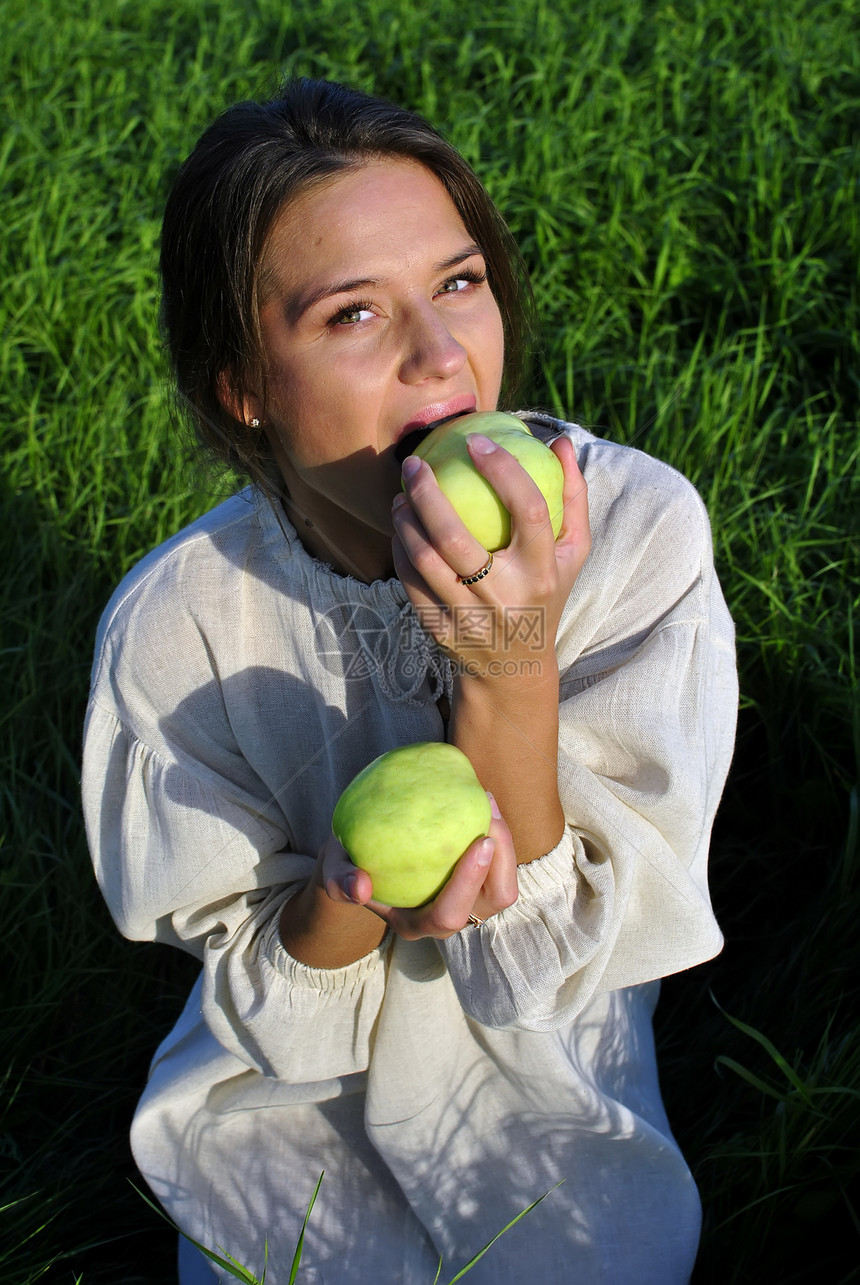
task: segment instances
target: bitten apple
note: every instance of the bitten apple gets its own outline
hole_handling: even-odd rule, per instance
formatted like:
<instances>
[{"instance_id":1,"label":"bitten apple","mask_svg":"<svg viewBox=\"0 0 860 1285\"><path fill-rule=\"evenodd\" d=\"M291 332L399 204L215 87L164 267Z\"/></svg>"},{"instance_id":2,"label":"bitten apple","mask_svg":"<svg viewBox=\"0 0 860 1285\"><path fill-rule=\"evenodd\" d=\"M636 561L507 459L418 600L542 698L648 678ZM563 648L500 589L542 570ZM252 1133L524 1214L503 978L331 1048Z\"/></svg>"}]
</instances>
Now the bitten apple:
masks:
<instances>
[{"instance_id":1,"label":"bitten apple","mask_svg":"<svg viewBox=\"0 0 860 1285\"><path fill-rule=\"evenodd\" d=\"M561 463L553 451L531 433L527 425L517 417L503 412L480 412L463 416L438 425L413 451L430 466L440 487L472 535L491 553L508 546L511 536L511 521L509 513L490 484L477 470L469 454L466 439L471 433L481 433L508 450L534 480L546 500L554 538L558 537L562 525L564 474Z\"/></svg>"},{"instance_id":2,"label":"bitten apple","mask_svg":"<svg viewBox=\"0 0 860 1285\"><path fill-rule=\"evenodd\" d=\"M468 759L457 747L441 741L397 747L374 760L354 778L339 797L332 819L332 830L355 864L368 872L373 883L373 898L392 907L415 907L432 900L446 883L460 857L475 839L488 835L491 813L489 801Z\"/></svg>"}]
</instances>

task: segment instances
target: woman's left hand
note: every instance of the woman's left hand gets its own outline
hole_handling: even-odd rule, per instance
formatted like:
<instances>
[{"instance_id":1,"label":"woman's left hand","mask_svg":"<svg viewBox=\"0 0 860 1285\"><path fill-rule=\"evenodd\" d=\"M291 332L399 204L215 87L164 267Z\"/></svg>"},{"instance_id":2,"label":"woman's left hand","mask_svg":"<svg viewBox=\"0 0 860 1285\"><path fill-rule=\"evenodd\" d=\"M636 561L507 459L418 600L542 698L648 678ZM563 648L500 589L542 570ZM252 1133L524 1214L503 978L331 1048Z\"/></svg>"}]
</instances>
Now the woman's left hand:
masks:
<instances>
[{"instance_id":1,"label":"woman's left hand","mask_svg":"<svg viewBox=\"0 0 860 1285\"><path fill-rule=\"evenodd\" d=\"M471 458L511 514L512 533L509 545L495 554L489 574L469 586L460 582L488 562L488 552L467 529L440 488L428 464L404 469L406 495L394 500L394 567L426 629L467 673L481 677L516 674L518 662L532 660L541 648L552 652L563 608L590 550L587 492L571 440L563 435L550 445L564 468L564 517L558 540L554 539L546 503L539 488L511 453L478 433L468 441ZM472 626L466 631L458 626L458 609L472 612ZM480 625L481 608L488 617L484 629Z\"/></svg>"},{"instance_id":2,"label":"woman's left hand","mask_svg":"<svg viewBox=\"0 0 860 1285\"><path fill-rule=\"evenodd\" d=\"M488 837L472 843L458 861L445 885L431 902L416 908L391 907L374 899L371 879L368 873L354 865L340 843L331 835L321 854L321 879L329 898L335 902L346 902L367 906L399 936L409 941L427 937L444 939L461 930L476 919L483 922L515 902L518 894L517 865L511 834L491 796L492 817Z\"/></svg>"}]
</instances>

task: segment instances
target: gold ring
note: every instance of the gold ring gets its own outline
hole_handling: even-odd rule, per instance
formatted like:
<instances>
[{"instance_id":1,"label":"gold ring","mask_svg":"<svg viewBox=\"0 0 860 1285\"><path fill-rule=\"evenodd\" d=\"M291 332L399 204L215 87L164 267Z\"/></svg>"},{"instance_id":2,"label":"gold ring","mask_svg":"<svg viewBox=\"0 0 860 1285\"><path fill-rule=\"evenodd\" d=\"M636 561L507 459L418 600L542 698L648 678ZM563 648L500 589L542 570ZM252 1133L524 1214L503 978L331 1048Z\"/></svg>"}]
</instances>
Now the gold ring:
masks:
<instances>
[{"instance_id":1,"label":"gold ring","mask_svg":"<svg viewBox=\"0 0 860 1285\"><path fill-rule=\"evenodd\" d=\"M474 574L466 577L457 577L460 582L464 585L470 585L484 578L489 572L493 564L493 553L490 551L486 564Z\"/></svg>"},{"instance_id":2,"label":"gold ring","mask_svg":"<svg viewBox=\"0 0 860 1285\"><path fill-rule=\"evenodd\" d=\"M473 914L470 914L468 918L467 923L470 925L479 927L484 925L485 921Z\"/></svg>"}]
</instances>

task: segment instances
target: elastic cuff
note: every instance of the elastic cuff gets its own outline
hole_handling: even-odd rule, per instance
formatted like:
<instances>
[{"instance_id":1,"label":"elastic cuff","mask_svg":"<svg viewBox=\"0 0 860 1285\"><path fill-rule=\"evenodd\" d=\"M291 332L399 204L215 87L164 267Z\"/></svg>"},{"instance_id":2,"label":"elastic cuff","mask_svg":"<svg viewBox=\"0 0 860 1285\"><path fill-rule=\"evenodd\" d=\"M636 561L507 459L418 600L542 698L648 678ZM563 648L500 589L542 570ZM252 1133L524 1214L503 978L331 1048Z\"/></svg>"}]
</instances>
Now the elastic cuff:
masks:
<instances>
[{"instance_id":1,"label":"elastic cuff","mask_svg":"<svg viewBox=\"0 0 860 1285\"><path fill-rule=\"evenodd\" d=\"M569 879L571 870L574 866L576 847L574 833L569 825L565 825L564 831L557 845L546 854L530 862L518 866L517 872L520 895L527 898L544 892L557 889L560 883L564 886Z\"/></svg>"}]
</instances>

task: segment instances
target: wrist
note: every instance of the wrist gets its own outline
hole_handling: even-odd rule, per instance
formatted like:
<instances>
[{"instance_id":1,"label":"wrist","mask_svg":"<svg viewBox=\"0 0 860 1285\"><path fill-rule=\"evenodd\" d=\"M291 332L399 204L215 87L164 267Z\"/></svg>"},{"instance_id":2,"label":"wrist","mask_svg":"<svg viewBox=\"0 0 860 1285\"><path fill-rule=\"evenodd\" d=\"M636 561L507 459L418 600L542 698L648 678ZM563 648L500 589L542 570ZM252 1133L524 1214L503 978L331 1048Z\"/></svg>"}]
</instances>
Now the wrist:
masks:
<instances>
[{"instance_id":1,"label":"wrist","mask_svg":"<svg viewBox=\"0 0 860 1285\"><path fill-rule=\"evenodd\" d=\"M547 666L550 673L521 685L499 684L464 676L457 678L447 738L468 756L483 786L492 792L512 833L518 865L543 855L556 845L564 827L564 814L558 792L559 680L554 656Z\"/></svg>"},{"instance_id":2,"label":"wrist","mask_svg":"<svg viewBox=\"0 0 860 1285\"><path fill-rule=\"evenodd\" d=\"M525 698L533 709L536 701L542 710L558 710L560 676L557 659L554 650L521 657L495 658L487 662L476 659L461 662L454 670L454 703L490 700L497 709L522 707Z\"/></svg>"},{"instance_id":3,"label":"wrist","mask_svg":"<svg viewBox=\"0 0 860 1285\"><path fill-rule=\"evenodd\" d=\"M354 962L378 946L385 934L386 924L365 906L333 901L315 877L284 904L280 916L279 929L282 946L293 958L312 967L327 968L342 967Z\"/></svg>"}]
</instances>

